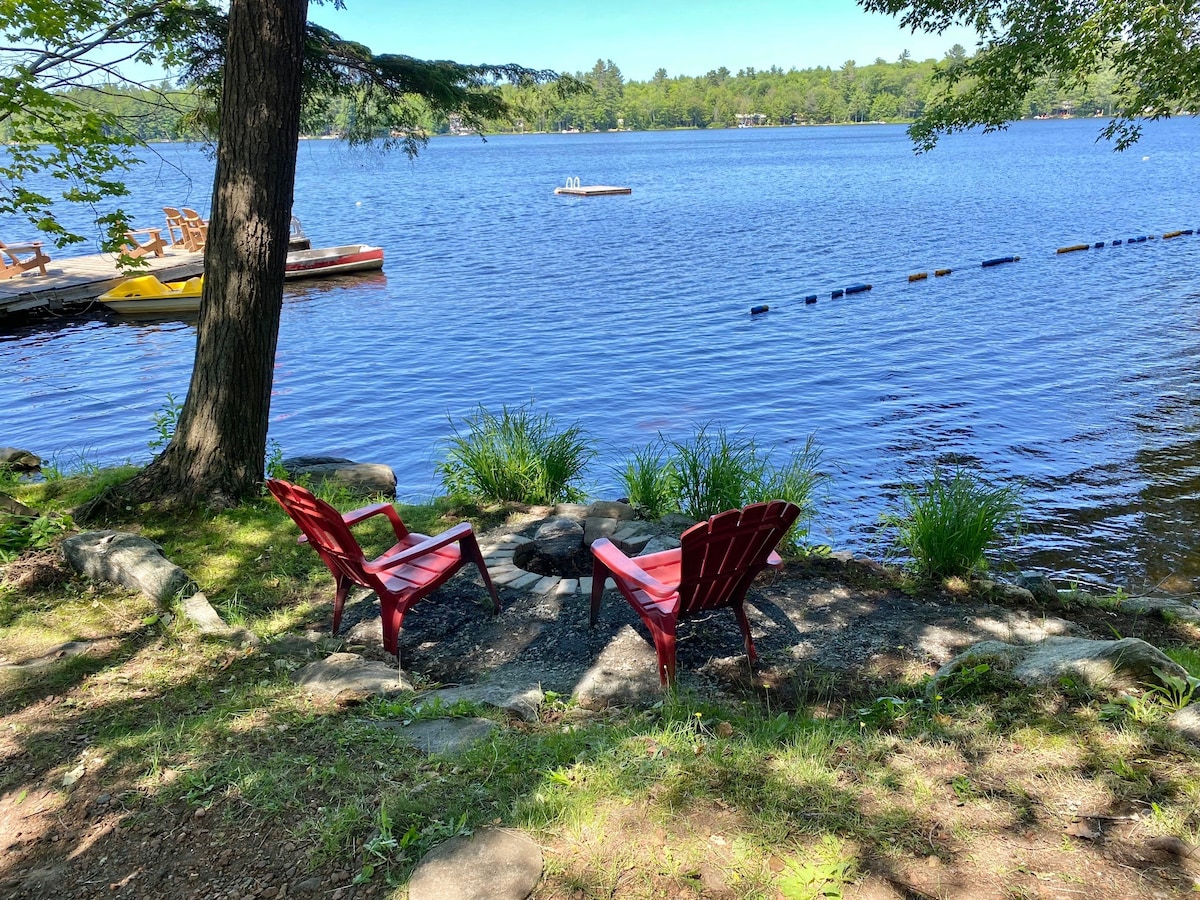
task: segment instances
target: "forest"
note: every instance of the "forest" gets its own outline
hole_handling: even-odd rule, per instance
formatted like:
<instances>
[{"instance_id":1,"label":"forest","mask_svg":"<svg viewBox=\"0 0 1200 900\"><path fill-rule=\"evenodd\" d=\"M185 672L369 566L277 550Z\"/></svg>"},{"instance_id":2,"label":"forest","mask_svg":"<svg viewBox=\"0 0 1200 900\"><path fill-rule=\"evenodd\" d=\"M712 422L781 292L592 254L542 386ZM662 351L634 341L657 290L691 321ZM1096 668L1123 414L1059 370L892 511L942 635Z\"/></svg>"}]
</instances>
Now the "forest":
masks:
<instances>
[{"instance_id":1,"label":"forest","mask_svg":"<svg viewBox=\"0 0 1200 900\"><path fill-rule=\"evenodd\" d=\"M563 98L552 83L525 88L499 86L516 114L512 121L491 123L487 133L675 129L913 121L936 88L932 75L939 68L956 66L968 57L961 45L954 45L941 60L912 60L906 52L892 63L880 58L866 66L849 59L839 67L743 69L733 73L723 66L702 76L672 75L660 68L649 81L626 80L613 60L598 60L590 71L572 74L589 89ZM81 107L114 114L130 137L140 141L197 139L203 137L188 125L187 112L195 105L189 91L165 83L139 88L104 86L71 89ZM1013 118L1111 115L1115 78L1106 72L1070 89L1045 78ZM337 136L349 130L354 109L345 99L331 98L308 103L301 123L304 134L311 137ZM422 124L428 134L462 133L462 125L454 118L429 117Z\"/></svg>"}]
</instances>

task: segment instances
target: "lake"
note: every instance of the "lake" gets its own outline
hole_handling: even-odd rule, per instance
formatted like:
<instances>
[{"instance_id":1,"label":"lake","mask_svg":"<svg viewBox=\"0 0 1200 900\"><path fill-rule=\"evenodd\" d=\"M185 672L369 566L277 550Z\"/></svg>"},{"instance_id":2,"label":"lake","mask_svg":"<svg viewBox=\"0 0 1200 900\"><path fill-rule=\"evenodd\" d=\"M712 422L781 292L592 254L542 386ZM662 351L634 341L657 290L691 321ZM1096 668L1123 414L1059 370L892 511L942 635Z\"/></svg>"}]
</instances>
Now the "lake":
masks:
<instances>
[{"instance_id":1,"label":"lake","mask_svg":"<svg viewBox=\"0 0 1200 900\"><path fill-rule=\"evenodd\" d=\"M1200 235L1163 240L1162 233L1199 226L1200 123L1178 119L1148 125L1142 142L1121 155L1096 141L1100 120L1025 122L1000 135L962 134L917 157L899 126L436 138L416 160L326 141L301 142L294 210L316 247L365 241L386 248L385 274L287 285L269 435L288 455L326 453L394 466L402 499L425 499L439 491L435 466L451 425L477 407L535 401L534 409L582 425L601 449L586 485L595 497L619 493L612 468L659 433L682 438L698 423L717 422L785 452L815 433L833 478L812 537L879 557L886 548L877 523L901 485L939 461L962 460L997 478L1024 481L1029 525L1008 561L1025 568L1131 588L1200 578ZM0 322L0 443L27 448L63 465L148 460L153 413L186 392L195 338L194 321L131 322L93 311L50 323ZM160 145L131 181L138 225L159 225L163 204L208 210L213 162L195 146ZM574 198L552 194L571 175L588 184L630 185L631 196ZM0 234L14 242L29 237L29 226L0 220ZM1059 256L1056 247L1101 240L1110 246ZM874 289L834 300L830 292L860 282ZM1020 262L984 269L981 261L1010 254Z\"/></svg>"}]
</instances>

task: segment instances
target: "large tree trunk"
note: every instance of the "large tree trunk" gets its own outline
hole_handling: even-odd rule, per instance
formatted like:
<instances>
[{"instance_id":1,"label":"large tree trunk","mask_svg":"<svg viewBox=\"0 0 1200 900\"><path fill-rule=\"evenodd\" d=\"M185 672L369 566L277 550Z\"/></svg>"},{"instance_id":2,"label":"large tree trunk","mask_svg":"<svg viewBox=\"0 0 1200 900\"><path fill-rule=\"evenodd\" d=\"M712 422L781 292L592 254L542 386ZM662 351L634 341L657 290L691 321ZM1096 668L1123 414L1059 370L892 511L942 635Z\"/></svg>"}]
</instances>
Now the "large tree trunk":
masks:
<instances>
[{"instance_id":1,"label":"large tree trunk","mask_svg":"<svg viewBox=\"0 0 1200 900\"><path fill-rule=\"evenodd\" d=\"M165 451L123 489L121 501L155 501L168 505L230 505L254 493L262 480L275 356L279 326L297 152L307 0L231 0L216 172L205 257L205 275L194 364L189 391L173 437Z\"/></svg>"}]
</instances>

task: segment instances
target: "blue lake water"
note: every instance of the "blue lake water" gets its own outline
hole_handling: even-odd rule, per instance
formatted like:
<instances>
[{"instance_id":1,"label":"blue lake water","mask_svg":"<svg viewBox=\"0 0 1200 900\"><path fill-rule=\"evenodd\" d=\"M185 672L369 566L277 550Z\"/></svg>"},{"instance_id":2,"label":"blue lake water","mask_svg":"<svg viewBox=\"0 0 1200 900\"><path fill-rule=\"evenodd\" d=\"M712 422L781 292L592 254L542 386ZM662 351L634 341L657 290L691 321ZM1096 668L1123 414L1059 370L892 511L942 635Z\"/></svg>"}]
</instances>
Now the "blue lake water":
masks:
<instances>
[{"instance_id":1,"label":"blue lake water","mask_svg":"<svg viewBox=\"0 0 1200 900\"><path fill-rule=\"evenodd\" d=\"M1025 481L1029 528L1011 559L1025 567L1139 588L1171 576L1200 579L1200 382L1200 235L1056 255L1058 246L1152 235L1200 225L1200 122L1183 119L1148 125L1143 142L1121 155L1096 142L1100 121L1020 122L1005 134L955 136L929 155L914 156L902 127L882 126L434 139L417 160L321 141L300 146L295 208L315 246L367 241L386 248L385 274L286 287L270 433L287 454L330 453L394 466L402 499L428 498L439 490L435 466L452 417L535 399L535 409L581 424L601 448L587 484L597 497L619 493L611 468L658 433L683 437L698 423L717 421L785 451L815 433L833 480L813 535L836 546L882 554L877 521L901 484L940 460L961 458L1000 478ZM24 447L64 464L148 459L154 411L186 392L194 345L194 321L129 322L96 311L48 324L0 322L0 443ZM207 209L213 163L196 147L166 144L133 179L129 208L144 226L158 224L163 204ZM568 176L634 188L631 197L568 198L551 193ZM874 290L834 300L831 290L868 282ZM0 221L6 240L28 237L28 226ZM1019 254L1016 264L982 269L982 259Z\"/></svg>"}]
</instances>

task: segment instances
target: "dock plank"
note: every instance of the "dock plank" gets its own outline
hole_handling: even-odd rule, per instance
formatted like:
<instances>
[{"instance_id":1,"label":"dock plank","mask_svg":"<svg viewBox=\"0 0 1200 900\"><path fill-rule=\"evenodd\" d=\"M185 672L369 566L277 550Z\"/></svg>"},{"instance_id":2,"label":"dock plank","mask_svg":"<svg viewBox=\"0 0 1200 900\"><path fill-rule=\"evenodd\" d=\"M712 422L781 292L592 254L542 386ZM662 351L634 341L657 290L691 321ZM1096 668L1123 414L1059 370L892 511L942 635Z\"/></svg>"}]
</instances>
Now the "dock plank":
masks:
<instances>
[{"instance_id":1,"label":"dock plank","mask_svg":"<svg viewBox=\"0 0 1200 900\"><path fill-rule=\"evenodd\" d=\"M28 273L0 281L0 315L43 308L54 310L90 301L132 275L118 270L115 254L96 254L51 260L47 267L47 275ZM143 257L150 265L133 274L152 274L164 281L185 280L203 272L203 253L185 251L179 248L171 248L164 251L164 257Z\"/></svg>"}]
</instances>

